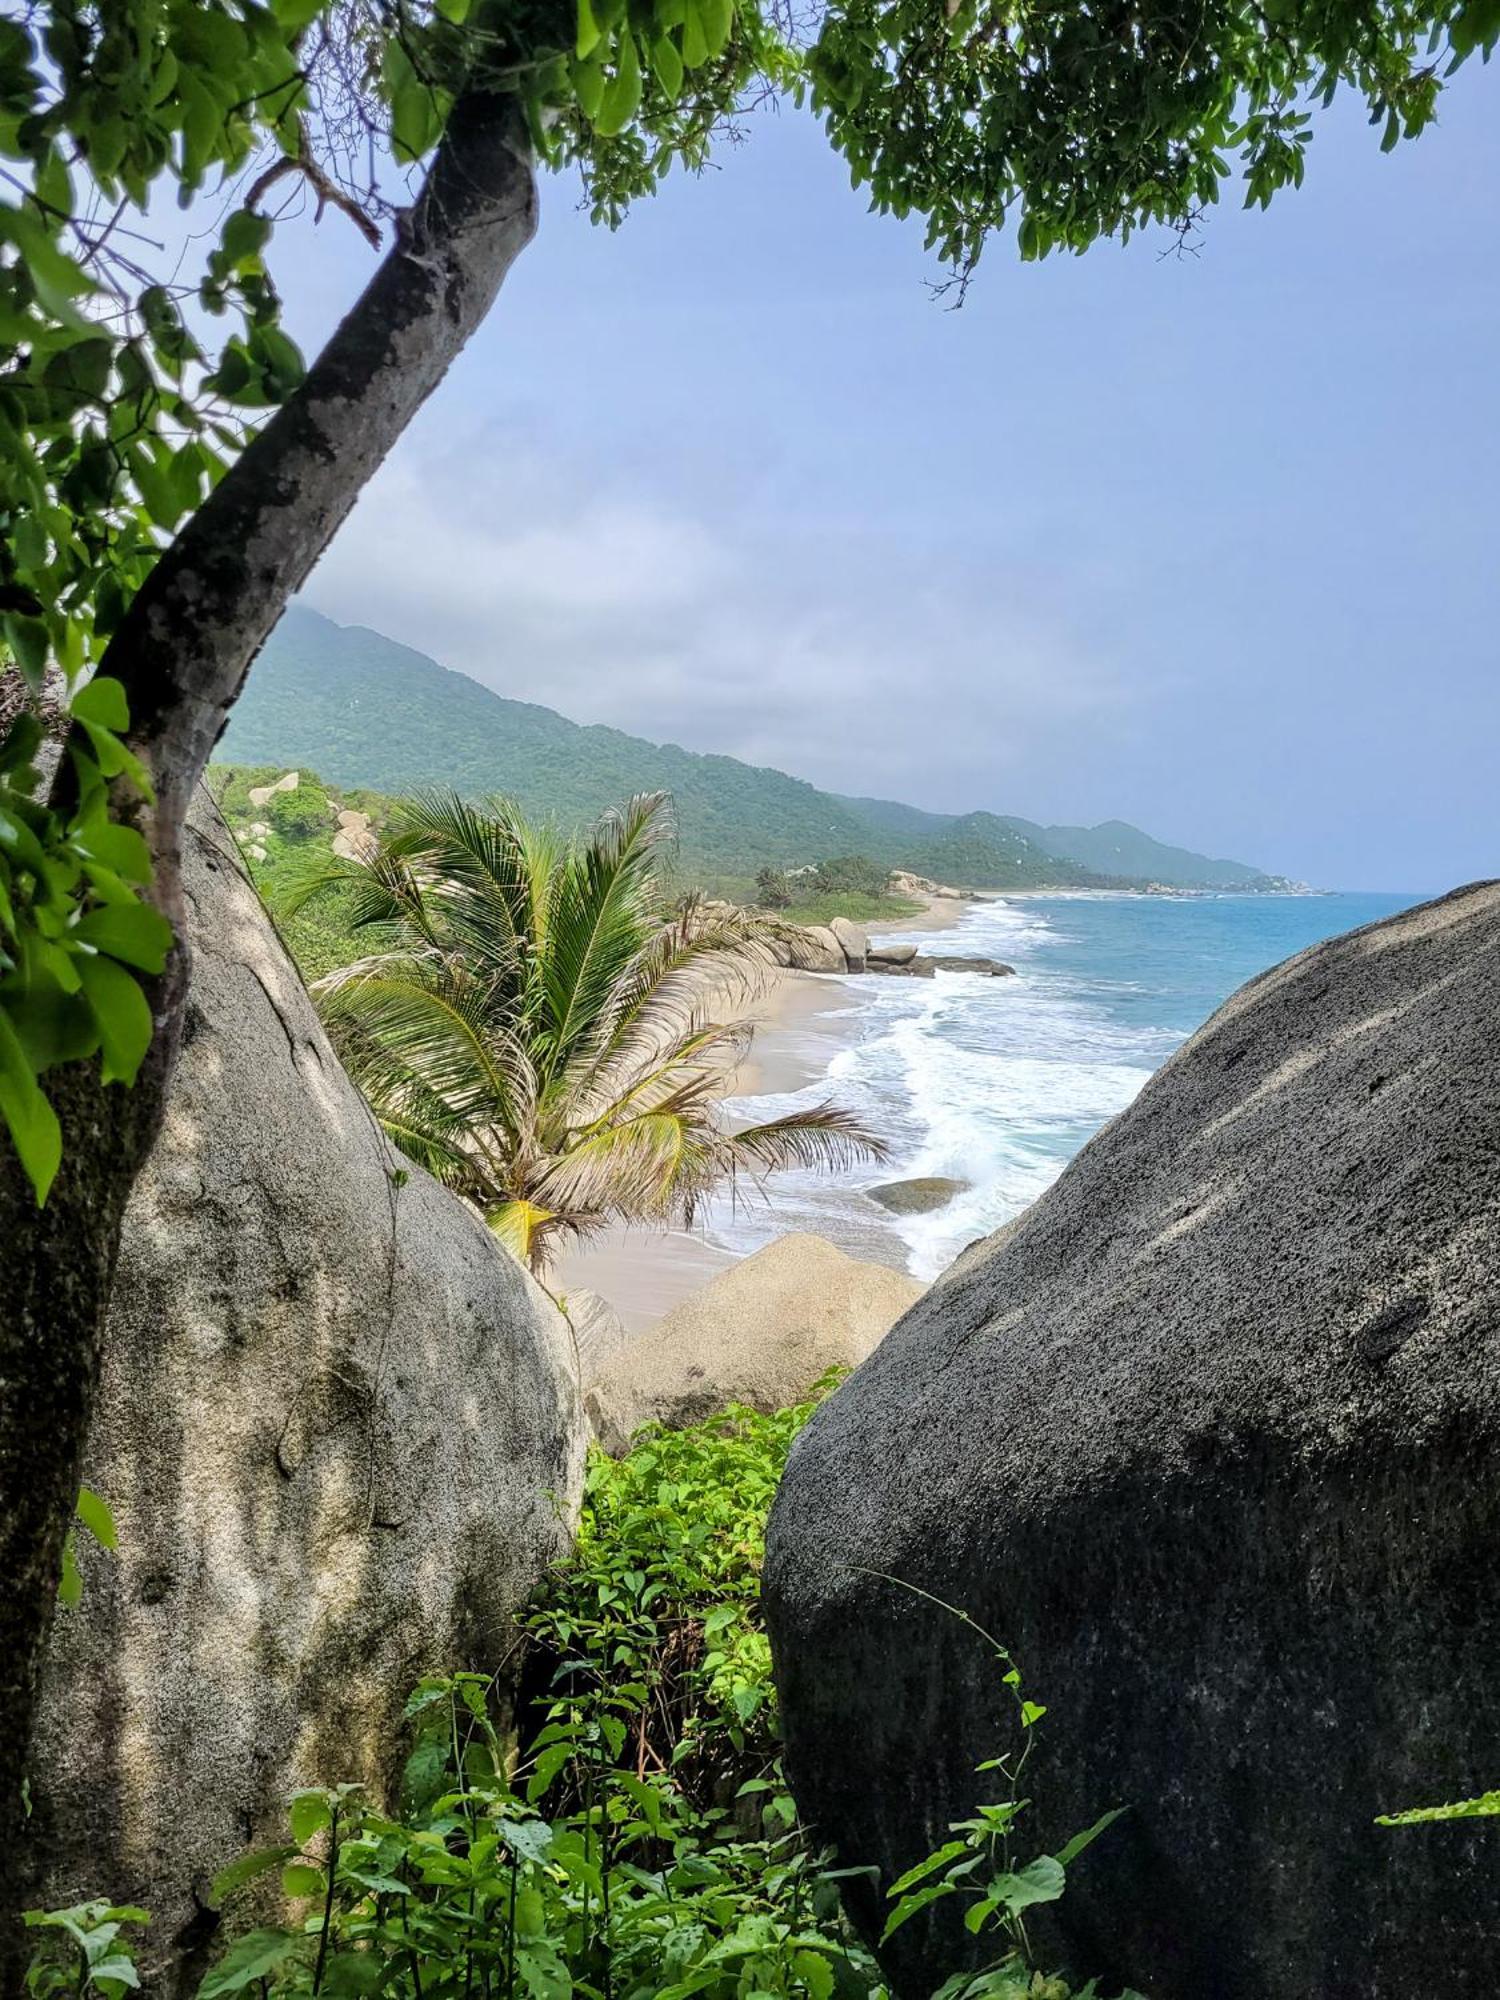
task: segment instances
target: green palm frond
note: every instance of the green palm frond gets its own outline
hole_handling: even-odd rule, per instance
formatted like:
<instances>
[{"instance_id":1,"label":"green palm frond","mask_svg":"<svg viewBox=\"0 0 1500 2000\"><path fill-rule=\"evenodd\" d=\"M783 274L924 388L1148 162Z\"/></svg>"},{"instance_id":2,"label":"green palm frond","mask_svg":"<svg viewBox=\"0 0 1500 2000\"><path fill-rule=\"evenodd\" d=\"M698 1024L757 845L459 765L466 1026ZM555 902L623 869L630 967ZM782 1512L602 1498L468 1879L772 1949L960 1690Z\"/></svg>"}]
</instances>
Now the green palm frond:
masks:
<instances>
[{"instance_id":1,"label":"green palm frond","mask_svg":"<svg viewBox=\"0 0 1500 2000\"><path fill-rule=\"evenodd\" d=\"M792 1167L807 1169L841 1169L866 1162L879 1164L891 1157L888 1145L861 1125L855 1115L829 1102L729 1134L727 1144L736 1171L771 1172Z\"/></svg>"},{"instance_id":2,"label":"green palm frond","mask_svg":"<svg viewBox=\"0 0 1500 2000\"><path fill-rule=\"evenodd\" d=\"M640 1047L626 1052L612 1051L605 1064L592 1070L576 1064L568 1075L563 1107L570 1123L585 1132L624 1113L653 1107L689 1078L701 1078L707 1090L719 1095L750 1046L754 1030L749 1022L734 1021L700 1026L686 1025L674 1032L664 1027L660 1035L643 1038Z\"/></svg>"},{"instance_id":3,"label":"green palm frond","mask_svg":"<svg viewBox=\"0 0 1500 2000\"><path fill-rule=\"evenodd\" d=\"M642 795L573 842L531 824L506 800L475 804L435 791L409 801L370 856L322 871L343 886L384 948L318 982L313 991L338 1050L395 1145L477 1206L496 1236L537 1269L563 1244L612 1223L686 1220L714 1189L787 1166L840 1166L885 1154L849 1114L827 1105L736 1133L723 1124L719 1101L752 1029L717 1012L766 982L777 925L690 901L673 908L659 863L674 829L664 795Z\"/></svg>"},{"instance_id":4,"label":"green palm frond","mask_svg":"<svg viewBox=\"0 0 1500 2000\"><path fill-rule=\"evenodd\" d=\"M635 796L620 812L603 817L587 841L575 846L555 875L550 934L543 965L551 1066L559 1066L594 1034L601 1012L619 981L660 925L659 850L672 832L669 799L661 793Z\"/></svg>"},{"instance_id":5,"label":"green palm frond","mask_svg":"<svg viewBox=\"0 0 1500 2000\"><path fill-rule=\"evenodd\" d=\"M513 1031L487 1016L485 988L448 963L433 971L416 960L401 968L387 967L325 985L325 1017L334 1028L347 1019L358 1027L363 1040L398 1058L460 1121L497 1122L518 1133L530 1124L536 1105L536 1079L525 1044Z\"/></svg>"}]
</instances>

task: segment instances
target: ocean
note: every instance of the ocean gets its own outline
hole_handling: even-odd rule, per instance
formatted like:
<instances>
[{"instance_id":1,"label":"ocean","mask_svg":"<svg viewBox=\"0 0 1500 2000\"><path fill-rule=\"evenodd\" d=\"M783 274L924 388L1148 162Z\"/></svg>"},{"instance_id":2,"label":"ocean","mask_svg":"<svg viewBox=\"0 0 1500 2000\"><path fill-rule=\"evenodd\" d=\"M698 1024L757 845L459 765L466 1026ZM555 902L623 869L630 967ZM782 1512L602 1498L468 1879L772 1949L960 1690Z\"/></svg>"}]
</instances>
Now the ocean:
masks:
<instances>
[{"instance_id":1,"label":"ocean","mask_svg":"<svg viewBox=\"0 0 1500 2000\"><path fill-rule=\"evenodd\" d=\"M1245 980L1320 939L1379 920L1417 899L1395 895L1149 897L1076 892L973 905L955 927L930 935L907 932L926 951L992 956L1015 966L1015 979L939 973L932 981L869 976L829 979L830 1011L804 1032L810 1081L791 1094L736 1098L726 1108L739 1120L756 1121L830 1098L855 1112L891 1146L890 1163L831 1174L777 1174L762 1198L753 1191L716 1203L704 1220L709 1239L740 1255L789 1230L812 1230L851 1251L933 1278L969 1243L1011 1219L1040 1195L1102 1124L1126 1107L1155 1069ZM873 1184L929 1174L968 1184L945 1208L922 1215L890 1216L862 1191Z\"/></svg>"}]
</instances>

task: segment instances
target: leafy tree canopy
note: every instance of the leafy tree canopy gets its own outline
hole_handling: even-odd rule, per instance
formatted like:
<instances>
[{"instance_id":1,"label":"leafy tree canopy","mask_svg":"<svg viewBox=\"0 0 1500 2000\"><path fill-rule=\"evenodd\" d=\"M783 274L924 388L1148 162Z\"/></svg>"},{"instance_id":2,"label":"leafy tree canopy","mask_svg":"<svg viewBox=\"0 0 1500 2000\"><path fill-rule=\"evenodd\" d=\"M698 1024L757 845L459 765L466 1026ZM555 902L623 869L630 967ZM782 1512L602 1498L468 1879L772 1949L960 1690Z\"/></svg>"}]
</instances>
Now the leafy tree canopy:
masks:
<instances>
[{"instance_id":1,"label":"leafy tree canopy","mask_svg":"<svg viewBox=\"0 0 1500 2000\"><path fill-rule=\"evenodd\" d=\"M263 419L303 383L304 360L279 324L270 210L295 183L350 217L376 244L401 218L390 189L437 148L458 104L513 97L540 161L581 167L596 216L612 223L675 164L702 166L715 136L773 92L810 102L877 209L928 217L928 243L965 283L989 237L1013 218L1023 258L1160 223L1186 229L1238 170L1252 203L1302 179L1314 105L1353 90L1390 146L1432 120L1444 70L1500 36L1500 0L871 0L836 0L804 19L781 0L30 0L0 21L0 647L38 701L50 667L73 694L97 666L163 546L199 508ZM58 1145L35 1079L50 1062L123 1039L135 1052L144 1005L120 986L85 1031L51 1039L17 1024L80 1007L60 932L100 909L114 889L80 861L77 798L45 814L11 778L0 819L8 861L0 910L0 1045L8 1065L0 1109L43 1192ZM151 783L75 728L69 792L81 788L97 823L103 782L128 816L150 811ZM153 238L165 195L217 207L198 265ZM34 775L30 735L8 742L10 772ZM130 685L109 709L127 731ZM140 1056L126 1052L114 1072L126 1080Z\"/></svg>"}]
</instances>

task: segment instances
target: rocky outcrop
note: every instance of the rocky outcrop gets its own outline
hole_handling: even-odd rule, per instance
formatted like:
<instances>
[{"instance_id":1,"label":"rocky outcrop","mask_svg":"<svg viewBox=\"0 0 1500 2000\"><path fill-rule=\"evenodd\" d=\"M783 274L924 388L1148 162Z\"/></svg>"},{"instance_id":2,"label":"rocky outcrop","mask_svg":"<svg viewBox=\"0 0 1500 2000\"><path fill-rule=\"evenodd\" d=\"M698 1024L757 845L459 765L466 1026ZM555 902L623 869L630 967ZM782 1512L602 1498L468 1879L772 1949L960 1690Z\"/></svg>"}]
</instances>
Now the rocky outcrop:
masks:
<instances>
[{"instance_id":1,"label":"rocky outcrop","mask_svg":"<svg viewBox=\"0 0 1500 2000\"><path fill-rule=\"evenodd\" d=\"M286 773L279 779L265 785L251 788L247 794L251 807L262 808L269 804L278 794L297 791L300 783L300 772L294 770Z\"/></svg>"},{"instance_id":2,"label":"rocky outcrop","mask_svg":"<svg viewBox=\"0 0 1500 2000\"><path fill-rule=\"evenodd\" d=\"M861 926L845 918L835 916L828 927L842 948L847 969L852 972L863 972L866 968L869 951L868 933Z\"/></svg>"},{"instance_id":3,"label":"rocky outcrop","mask_svg":"<svg viewBox=\"0 0 1500 2000\"><path fill-rule=\"evenodd\" d=\"M795 969L818 972L842 973L849 969L842 944L830 928L823 926L789 927L786 933L789 965Z\"/></svg>"},{"instance_id":4,"label":"rocky outcrop","mask_svg":"<svg viewBox=\"0 0 1500 2000\"><path fill-rule=\"evenodd\" d=\"M892 895L910 897L914 899L964 900L978 900L974 892L940 884L906 870L895 870L889 878L888 889Z\"/></svg>"},{"instance_id":5,"label":"rocky outcrop","mask_svg":"<svg viewBox=\"0 0 1500 2000\"><path fill-rule=\"evenodd\" d=\"M342 809L337 812L337 829L332 838L332 853L341 858L362 863L370 860L375 852L377 845L369 813L353 809Z\"/></svg>"},{"instance_id":6,"label":"rocky outcrop","mask_svg":"<svg viewBox=\"0 0 1500 2000\"><path fill-rule=\"evenodd\" d=\"M910 958L889 960L871 958L869 971L901 976L933 978L939 971L971 973L986 977L1009 977L1015 975L1015 968L1009 964L981 956L933 955L914 953Z\"/></svg>"},{"instance_id":7,"label":"rocky outcrop","mask_svg":"<svg viewBox=\"0 0 1500 2000\"><path fill-rule=\"evenodd\" d=\"M932 978L940 971L969 972L992 977L1013 976L1014 967L988 957L920 953L913 942L901 940L872 947L863 927L837 917L827 926L788 926L764 947L773 963L819 973L863 973Z\"/></svg>"},{"instance_id":8,"label":"rocky outcrop","mask_svg":"<svg viewBox=\"0 0 1500 2000\"><path fill-rule=\"evenodd\" d=\"M213 1873L245 1849L283 1836L283 1802L297 1786L355 1778L383 1796L402 1755L401 1704L421 1673L463 1664L495 1670L509 1648L511 1613L567 1544L585 1437L567 1327L543 1293L467 1208L392 1151L340 1066L212 807L200 798L186 832L185 868L194 958L185 1041L161 1136L127 1211L85 1478L114 1508L119 1553L87 1555L83 1603L57 1618L33 1763L31 1829L50 1903L102 1893L149 1908L153 1995L191 1991L193 1954L214 1932L207 1900Z\"/></svg>"},{"instance_id":9,"label":"rocky outcrop","mask_svg":"<svg viewBox=\"0 0 1500 2000\"><path fill-rule=\"evenodd\" d=\"M605 1449L621 1453L639 1427L654 1421L674 1428L688 1426L737 1402L770 1412L799 1402L832 1367L854 1367L873 1351L897 1317L922 1293L922 1284L897 1270L856 1260L814 1235L787 1235L729 1268L610 1358L587 1392L587 1411Z\"/></svg>"},{"instance_id":10,"label":"rocky outcrop","mask_svg":"<svg viewBox=\"0 0 1500 2000\"><path fill-rule=\"evenodd\" d=\"M1500 1869L1483 1821L1397 1831L1372 1824L1382 1810L1474 1794L1500 1779L1500 1047L1500 885L1473 888L1307 952L1240 991L1000 1239L964 1254L817 1417L796 1447L771 1520L766 1587L792 1778L804 1813L851 1866L876 1862L889 1881L995 1782L973 1772L1006 1739L1006 1696L973 1629L871 1573L900 1578L961 1609L1010 1646L1047 1717L1028 1777L1027 1850L1048 1850L1116 1804L1129 1811L1076 1865L1043 1944L1083 1972L1166 1999L1489 2000L1500 1924ZM972 1946L941 1903L894 1938L887 1960L901 1992L922 1993ZM879 1892L855 1888L863 1923L876 1928Z\"/></svg>"},{"instance_id":11,"label":"rocky outcrop","mask_svg":"<svg viewBox=\"0 0 1500 2000\"><path fill-rule=\"evenodd\" d=\"M558 1301L573 1334L580 1382L585 1389L594 1382L618 1351L630 1345L634 1338L614 1307L597 1292L585 1287L572 1287Z\"/></svg>"},{"instance_id":12,"label":"rocky outcrop","mask_svg":"<svg viewBox=\"0 0 1500 2000\"><path fill-rule=\"evenodd\" d=\"M943 1176L920 1176L877 1185L864 1190L866 1196L892 1214L915 1214L932 1212L947 1205L959 1194L968 1190L972 1184L965 1180Z\"/></svg>"}]
</instances>

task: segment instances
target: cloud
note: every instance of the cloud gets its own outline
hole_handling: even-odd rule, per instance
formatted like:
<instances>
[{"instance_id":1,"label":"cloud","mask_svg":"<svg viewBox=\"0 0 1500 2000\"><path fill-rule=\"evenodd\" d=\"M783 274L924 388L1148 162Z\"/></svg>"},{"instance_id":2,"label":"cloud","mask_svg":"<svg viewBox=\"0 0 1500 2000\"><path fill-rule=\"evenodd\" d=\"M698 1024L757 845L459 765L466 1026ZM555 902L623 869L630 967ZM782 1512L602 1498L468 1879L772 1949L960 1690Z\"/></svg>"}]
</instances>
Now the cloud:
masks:
<instances>
[{"instance_id":1,"label":"cloud","mask_svg":"<svg viewBox=\"0 0 1500 2000\"><path fill-rule=\"evenodd\" d=\"M451 447L406 450L373 484L309 583L308 600L338 620L368 624L514 697L542 702L573 718L783 768L839 791L891 794L945 809L1015 806L1018 783L1038 766L1126 739L1139 728L1143 686L1068 617L1058 580L951 541L940 528L920 540L863 522L786 523L757 504L691 507L683 490L662 492L643 474L599 469L483 436Z\"/></svg>"}]
</instances>

